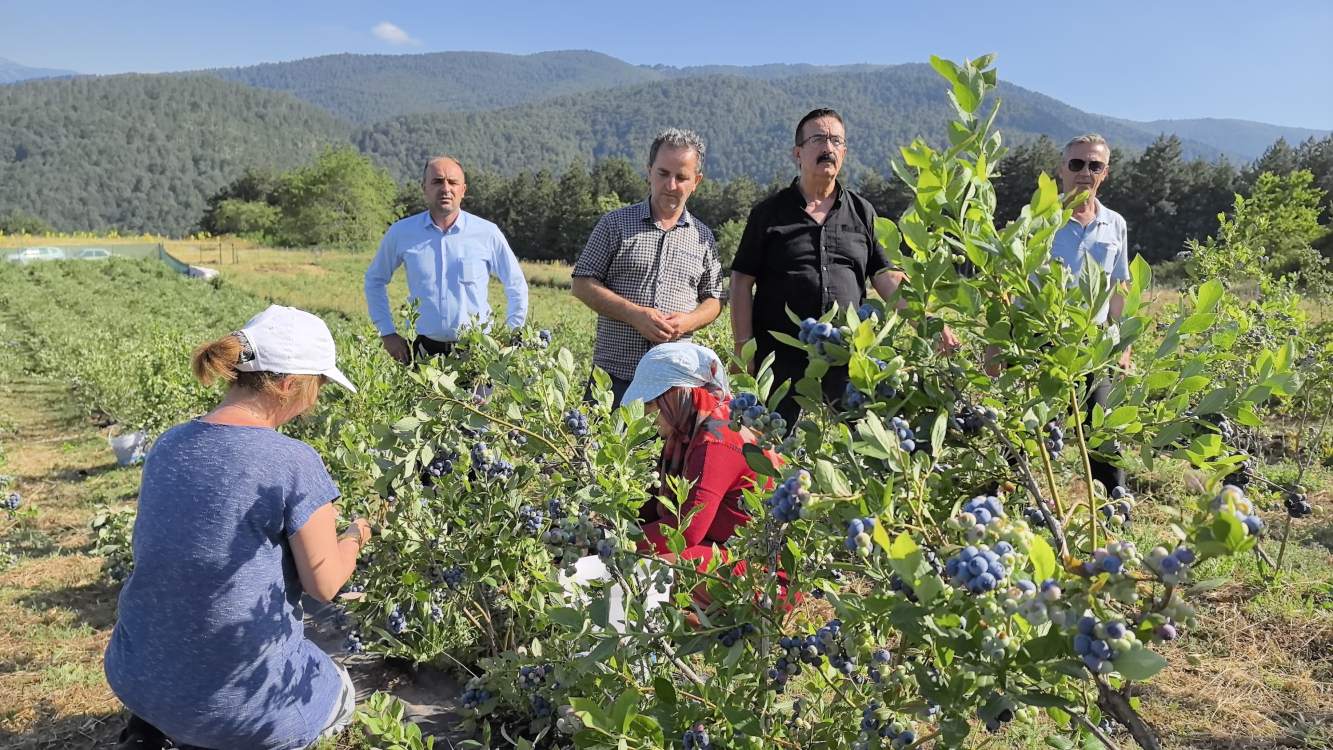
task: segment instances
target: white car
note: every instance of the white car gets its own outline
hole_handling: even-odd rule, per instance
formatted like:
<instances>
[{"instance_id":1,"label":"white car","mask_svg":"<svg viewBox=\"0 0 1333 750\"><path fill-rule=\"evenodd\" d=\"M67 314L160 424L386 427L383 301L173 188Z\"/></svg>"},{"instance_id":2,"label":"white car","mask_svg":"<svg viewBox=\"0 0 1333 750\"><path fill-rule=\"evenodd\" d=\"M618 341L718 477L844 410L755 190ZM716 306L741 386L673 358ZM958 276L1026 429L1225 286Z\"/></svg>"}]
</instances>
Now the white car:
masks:
<instances>
[{"instance_id":1,"label":"white car","mask_svg":"<svg viewBox=\"0 0 1333 750\"><path fill-rule=\"evenodd\" d=\"M109 250L102 248L83 248L76 253L74 258L84 260L104 260L109 258L113 255Z\"/></svg>"},{"instance_id":2,"label":"white car","mask_svg":"<svg viewBox=\"0 0 1333 750\"><path fill-rule=\"evenodd\" d=\"M64 249L56 247L29 247L7 256L7 261L25 264L36 261L65 260L67 256Z\"/></svg>"}]
</instances>

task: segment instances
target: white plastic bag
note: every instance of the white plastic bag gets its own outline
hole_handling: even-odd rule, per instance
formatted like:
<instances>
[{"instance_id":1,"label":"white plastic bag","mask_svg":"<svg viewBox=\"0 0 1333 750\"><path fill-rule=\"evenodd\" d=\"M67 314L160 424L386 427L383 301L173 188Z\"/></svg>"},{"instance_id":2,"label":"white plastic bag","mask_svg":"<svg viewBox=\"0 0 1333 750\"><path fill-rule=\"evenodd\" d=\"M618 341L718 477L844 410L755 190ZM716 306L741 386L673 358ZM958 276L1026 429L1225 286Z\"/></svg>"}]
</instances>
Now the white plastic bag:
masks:
<instances>
[{"instance_id":1,"label":"white plastic bag","mask_svg":"<svg viewBox=\"0 0 1333 750\"><path fill-rule=\"evenodd\" d=\"M117 435L109 438L110 444L120 466L126 466L142 461L147 442L146 434L142 431L135 432Z\"/></svg>"}]
</instances>

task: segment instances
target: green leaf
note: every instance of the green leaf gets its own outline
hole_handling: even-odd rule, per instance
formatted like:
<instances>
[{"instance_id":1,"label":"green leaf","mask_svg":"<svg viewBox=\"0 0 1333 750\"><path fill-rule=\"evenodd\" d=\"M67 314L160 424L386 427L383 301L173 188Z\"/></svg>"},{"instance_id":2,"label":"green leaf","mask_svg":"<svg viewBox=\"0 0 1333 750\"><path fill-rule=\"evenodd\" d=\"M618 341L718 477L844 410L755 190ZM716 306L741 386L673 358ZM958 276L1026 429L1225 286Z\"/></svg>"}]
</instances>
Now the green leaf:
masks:
<instances>
[{"instance_id":1,"label":"green leaf","mask_svg":"<svg viewBox=\"0 0 1333 750\"><path fill-rule=\"evenodd\" d=\"M582 631L585 619L583 614L576 610L565 607L560 607L547 610L547 617L554 622L571 631ZM664 530L667 527L663 525Z\"/></svg>"},{"instance_id":2,"label":"green leaf","mask_svg":"<svg viewBox=\"0 0 1333 750\"><path fill-rule=\"evenodd\" d=\"M1115 409L1107 418L1104 424L1106 428L1111 429L1123 426L1132 422L1138 418L1138 407L1133 405L1126 405Z\"/></svg>"},{"instance_id":3,"label":"green leaf","mask_svg":"<svg viewBox=\"0 0 1333 750\"><path fill-rule=\"evenodd\" d=\"M1160 390L1169 387L1178 382L1180 373L1173 371L1157 371L1152 373L1145 379L1144 384L1148 391Z\"/></svg>"},{"instance_id":4,"label":"green leaf","mask_svg":"<svg viewBox=\"0 0 1333 750\"><path fill-rule=\"evenodd\" d=\"M1185 319L1178 331L1182 335L1187 335L1200 333L1208 330L1214 323L1216 319L1216 315L1209 313L1197 313Z\"/></svg>"},{"instance_id":5,"label":"green leaf","mask_svg":"<svg viewBox=\"0 0 1333 750\"><path fill-rule=\"evenodd\" d=\"M1031 547L1030 555L1034 568L1033 580L1039 584L1054 575L1057 565L1055 554L1051 547L1042 536L1036 536Z\"/></svg>"},{"instance_id":6,"label":"green leaf","mask_svg":"<svg viewBox=\"0 0 1333 750\"><path fill-rule=\"evenodd\" d=\"M1034 217L1047 213L1059 203L1059 190L1055 183L1049 176L1042 172L1038 178L1039 185L1030 203L1031 212Z\"/></svg>"},{"instance_id":7,"label":"green leaf","mask_svg":"<svg viewBox=\"0 0 1333 750\"><path fill-rule=\"evenodd\" d=\"M1222 298L1224 293L1224 288L1220 281L1213 279L1200 286L1197 295L1196 312L1201 313L1210 312Z\"/></svg>"},{"instance_id":8,"label":"green leaf","mask_svg":"<svg viewBox=\"0 0 1333 750\"><path fill-rule=\"evenodd\" d=\"M845 476L832 462L825 459L818 459L815 465L815 479L820 489L827 493L843 497L850 496L852 492L850 484Z\"/></svg>"},{"instance_id":9,"label":"green leaf","mask_svg":"<svg viewBox=\"0 0 1333 750\"><path fill-rule=\"evenodd\" d=\"M900 247L901 243L901 235L897 227L892 220L882 217L876 217L875 222L875 235L878 242L887 249L895 249Z\"/></svg>"},{"instance_id":10,"label":"green leaf","mask_svg":"<svg viewBox=\"0 0 1333 750\"><path fill-rule=\"evenodd\" d=\"M938 456L943 455L943 448L947 425L947 414L943 412L939 412L936 416L931 429L930 437L934 455Z\"/></svg>"},{"instance_id":11,"label":"green leaf","mask_svg":"<svg viewBox=\"0 0 1333 750\"><path fill-rule=\"evenodd\" d=\"M775 468L772 462L762 449L753 444L747 443L742 448L743 455L749 467L759 475L771 477L779 476L780 472Z\"/></svg>"},{"instance_id":12,"label":"green leaf","mask_svg":"<svg viewBox=\"0 0 1333 750\"><path fill-rule=\"evenodd\" d=\"M1232 397L1232 389L1224 387L1213 391L1203 398L1195 408L1195 414L1204 415L1218 413Z\"/></svg>"},{"instance_id":13,"label":"green leaf","mask_svg":"<svg viewBox=\"0 0 1333 750\"><path fill-rule=\"evenodd\" d=\"M672 682L662 675L658 675L653 682L655 695L658 702L664 705L672 707L676 705L677 701L677 696L675 688Z\"/></svg>"},{"instance_id":14,"label":"green leaf","mask_svg":"<svg viewBox=\"0 0 1333 750\"><path fill-rule=\"evenodd\" d=\"M1126 653L1121 655L1113 662L1115 670L1128 680L1146 680L1164 669L1168 664L1165 658L1148 648L1135 648Z\"/></svg>"}]
</instances>

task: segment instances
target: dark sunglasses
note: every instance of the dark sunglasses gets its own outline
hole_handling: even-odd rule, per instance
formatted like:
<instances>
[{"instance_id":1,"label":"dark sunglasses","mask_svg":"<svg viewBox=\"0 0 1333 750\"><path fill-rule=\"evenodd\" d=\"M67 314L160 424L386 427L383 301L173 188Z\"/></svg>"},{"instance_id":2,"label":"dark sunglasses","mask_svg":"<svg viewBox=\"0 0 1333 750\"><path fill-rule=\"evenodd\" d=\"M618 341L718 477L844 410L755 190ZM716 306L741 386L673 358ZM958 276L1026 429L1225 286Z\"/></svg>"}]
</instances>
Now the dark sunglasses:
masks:
<instances>
[{"instance_id":1,"label":"dark sunglasses","mask_svg":"<svg viewBox=\"0 0 1333 750\"><path fill-rule=\"evenodd\" d=\"M1099 161L1086 161L1082 159L1073 158L1068 160L1067 166L1070 171L1076 173L1083 171L1085 167L1093 174L1099 174L1105 170L1107 163Z\"/></svg>"}]
</instances>

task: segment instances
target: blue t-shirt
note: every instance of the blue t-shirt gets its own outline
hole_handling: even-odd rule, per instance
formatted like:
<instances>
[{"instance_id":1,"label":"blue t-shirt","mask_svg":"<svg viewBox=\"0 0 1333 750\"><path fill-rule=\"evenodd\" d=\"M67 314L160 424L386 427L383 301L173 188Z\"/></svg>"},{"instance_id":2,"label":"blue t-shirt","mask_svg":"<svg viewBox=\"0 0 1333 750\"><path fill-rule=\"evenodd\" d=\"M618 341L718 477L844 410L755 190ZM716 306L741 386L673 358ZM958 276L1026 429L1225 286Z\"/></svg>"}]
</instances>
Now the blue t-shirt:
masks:
<instances>
[{"instance_id":1,"label":"blue t-shirt","mask_svg":"<svg viewBox=\"0 0 1333 750\"><path fill-rule=\"evenodd\" d=\"M112 690L130 710L178 742L208 748L283 750L305 747L316 739L328 721L341 689L340 677L329 657L304 637L299 599L303 591L288 542L316 510L340 495L313 448L266 428L214 424L196 420L172 428L159 437L145 460L133 541L135 566L119 597L119 617L106 652L105 671Z\"/></svg>"}]
</instances>

